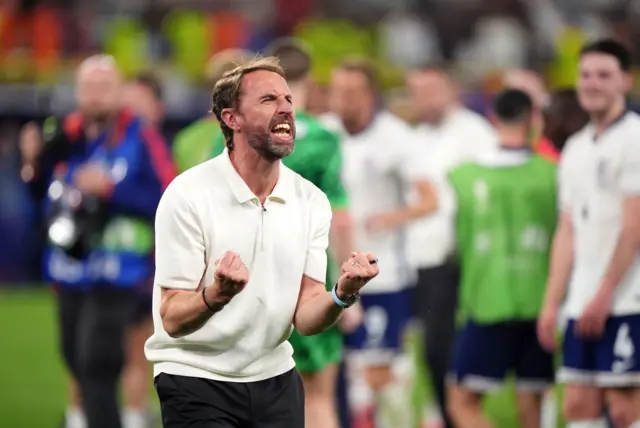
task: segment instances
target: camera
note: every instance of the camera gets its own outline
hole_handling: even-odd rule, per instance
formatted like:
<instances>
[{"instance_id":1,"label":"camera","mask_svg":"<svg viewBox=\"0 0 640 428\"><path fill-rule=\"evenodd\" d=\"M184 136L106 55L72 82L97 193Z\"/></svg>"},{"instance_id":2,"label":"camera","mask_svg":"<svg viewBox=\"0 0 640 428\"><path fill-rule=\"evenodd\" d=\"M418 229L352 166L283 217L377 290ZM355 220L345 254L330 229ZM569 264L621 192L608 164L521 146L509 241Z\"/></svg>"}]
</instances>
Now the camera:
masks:
<instances>
[{"instance_id":1,"label":"camera","mask_svg":"<svg viewBox=\"0 0 640 428\"><path fill-rule=\"evenodd\" d=\"M55 179L48 188L48 196L50 203L50 211L47 221L47 239L51 245L62 250L71 257L77 259L83 259L100 241L106 220L106 206L99 198L82 192L59 179Z\"/></svg>"}]
</instances>

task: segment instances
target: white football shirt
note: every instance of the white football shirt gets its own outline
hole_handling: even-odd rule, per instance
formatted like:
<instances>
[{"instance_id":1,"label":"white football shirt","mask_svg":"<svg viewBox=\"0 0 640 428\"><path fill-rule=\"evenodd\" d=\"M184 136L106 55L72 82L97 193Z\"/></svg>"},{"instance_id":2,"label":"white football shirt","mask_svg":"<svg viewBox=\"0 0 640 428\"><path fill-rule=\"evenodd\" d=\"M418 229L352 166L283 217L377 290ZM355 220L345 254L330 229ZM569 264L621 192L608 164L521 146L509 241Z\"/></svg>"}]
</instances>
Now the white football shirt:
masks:
<instances>
[{"instance_id":1,"label":"white football shirt","mask_svg":"<svg viewBox=\"0 0 640 428\"><path fill-rule=\"evenodd\" d=\"M629 111L595 140L594 126L589 125L575 135L568 141L561 158L559 169L559 189L561 209L571 214L574 230L574 264L566 302L565 311L570 318L579 317L586 305L594 295L611 260L621 230L624 198L628 196L640 195L640 116ZM640 255L616 289L612 311L613 315L640 314Z\"/></svg>"},{"instance_id":2,"label":"white football shirt","mask_svg":"<svg viewBox=\"0 0 640 428\"><path fill-rule=\"evenodd\" d=\"M454 197L447 186L448 174L452 169L465 162L474 160L484 154L494 153L498 147L498 138L493 127L485 118L474 112L465 108L458 108L448 116L440 126L419 125L416 129L416 140L427 153L419 162L424 173L428 175L438 194L438 209L429 215L410 224L408 230L408 255L411 265L417 268L428 268L442 265L454 250L453 206L455 205Z\"/></svg>"},{"instance_id":3,"label":"white football shirt","mask_svg":"<svg viewBox=\"0 0 640 428\"><path fill-rule=\"evenodd\" d=\"M238 382L258 381L276 376L293 368L292 348L287 340L293 328L292 323L303 275L324 283L327 265L326 253L332 212L326 196L312 184L281 164L277 185L263 206L235 170L226 150L223 154L183 173L174 180L163 195L156 216L156 271L153 296L154 333L145 346L146 357L154 363L154 372ZM214 283L215 262L227 251L238 253L249 271L249 283L224 309L212 316L202 328L181 338L172 338L164 330L159 312L162 287L170 289L198 290Z\"/></svg>"},{"instance_id":4,"label":"white football shirt","mask_svg":"<svg viewBox=\"0 0 640 428\"><path fill-rule=\"evenodd\" d=\"M425 177L421 174L419 161L422 156L417 145L411 128L399 118L386 111L381 111L364 131L355 135L348 134L337 123L335 119L325 118L326 123L341 134L343 157L343 183L349 196L349 207L355 226L355 245L358 250L373 253L379 258L381 267L379 275L370 282L362 289L361 294L369 294L396 291L406 288L413 279L413 273L407 261L405 228L380 232L369 232L366 227L366 221L374 215L393 211L406 205L406 196L412 187L415 180Z\"/></svg>"}]
</instances>

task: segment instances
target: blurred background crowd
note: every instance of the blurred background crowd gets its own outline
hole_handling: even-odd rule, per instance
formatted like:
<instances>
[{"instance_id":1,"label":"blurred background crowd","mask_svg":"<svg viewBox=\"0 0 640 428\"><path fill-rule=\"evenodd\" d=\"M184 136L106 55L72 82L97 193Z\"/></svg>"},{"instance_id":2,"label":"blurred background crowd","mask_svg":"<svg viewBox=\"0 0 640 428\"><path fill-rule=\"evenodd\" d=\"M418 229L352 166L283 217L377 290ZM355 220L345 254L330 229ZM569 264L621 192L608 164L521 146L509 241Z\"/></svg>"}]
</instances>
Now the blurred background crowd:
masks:
<instances>
[{"instance_id":1,"label":"blurred background crowd","mask_svg":"<svg viewBox=\"0 0 640 428\"><path fill-rule=\"evenodd\" d=\"M536 71L550 89L572 87L576 79L579 50L587 40L608 35L624 43L640 59L640 0L631 0L169 0L1 0L0 9L0 243L0 320L18 318L27 304L51 313L50 303L36 290L41 287L41 237L36 233L37 209L20 175L20 155L17 142L23 124L52 115L60 116L74 109L74 68L87 56L100 52L113 55L128 78L150 70L160 80L166 111L162 132L169 143L182 128L205 115L210 107L211 88L207 79L207 62L216 52L235 47L258 53L275 38L291 35L307 43L313 57L312 77L316 85L310 101L316 113L326 112L326 88L332 68L346 56L356 55L368 58L378 67L389 108L412 124L416 121L404 83L404 71L415 65L442 64L461 90L465 106L484 115L494 94L502 88L504 72L518 68ZM47 372L12 391L14 404L32 402L30 387L57 388L61 377ZM53 348L54 338L46 338L37 345L13 352L12 357L31 362L40 346ZM32 289L33 300L9 298L15 287ZM64 396L42 407L44 412L63 404ZM3 321L0 330L3 337L17 337ZM0 368L12 371L3 357L11 354L0 351ZM6 412L2 408L7 402L0 399L0 417ZM633 91L630 102L633 107L638 91Z\"/></svg>"},{"instance_id":2,"label":"blurred background crowd","mask_svg":"<svg viewBox=\"0 0 640 428\"><path fill-rule=\"evenodd\" d=\"M346 55L366 56L376 63L385 88L395 107L411 119L411 111L403 102L403 68L430 62L448 63L451 74L461 86L466 104L473 110L484 112L493 93L500 89L504 70L529 67L544 76L550 88L572 85L576 77L576 61L579 49L586 40L611 34L635 52L639 50L640 1L632 0L354 0L349 2L332 0L132 0L100 1L74 0L3 0L0 7L0 233L7 244L0 247L0 280L13 282L37 280L37 244L30 235L31 203L18 176L18 155L16 141L21 124L30 119L67 112L73 108L73 69L81 59L95 52L112 53L127 76L151 69L161 80L167 115L163 130L168 138L208 110L210 101L205 74L207 59L220 50L238 46L258 53L274 38L291 34L305 41L312 49L315 81L320 85L316 94L321 109L324 86L333 66ZM11 244L20 241L19 251Z\"/></svg>"}]
</instances>

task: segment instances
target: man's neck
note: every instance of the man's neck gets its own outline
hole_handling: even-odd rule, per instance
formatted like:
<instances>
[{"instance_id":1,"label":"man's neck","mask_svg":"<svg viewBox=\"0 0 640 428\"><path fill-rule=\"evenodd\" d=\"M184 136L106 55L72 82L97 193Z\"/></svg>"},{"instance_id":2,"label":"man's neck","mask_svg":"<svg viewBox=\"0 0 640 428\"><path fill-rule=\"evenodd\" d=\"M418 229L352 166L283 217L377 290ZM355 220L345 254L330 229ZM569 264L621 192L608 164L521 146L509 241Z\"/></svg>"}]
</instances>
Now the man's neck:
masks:
<instances>
[{"instance_id":1,"label":"man's neck","mask_svg":"<svg viewBox=\"0 0 640 428\"><path fill-rule=\"evenodd\" d=\"M96 138L104 132L110 130L114 128L117 121L118 113L114 113L106 117L100 118L93 118L89 117L85 118L85 122L84 126L86 135L92 139Z\"/></svg>"},{"instance_id":2,"label":"man's neck","mask_svg":"<svg viewBox=\"0 0 640 428\"><path fill-rule=\"evenodd\" d=\"M425 123L435 128L439 128L444 125L454 112L458 110L460 104L456 101L450 104L444 109L442 114L436 118L432 118L430 121L425 119Z\"/></svg>"},{"instance_id":3,"label":"man's neck","mask_svg":"<svg viewBox=\"0 0 640 428\"><path fill-rule=\"evenodd\" d=\"M253 193L263 203L272 192L278 180L280 160L273 161L265 159L246 143L238 144L234 143L234 148L229 154L231 162L237 172Z\"/></svg>"},{"instance_id":4,"label":"man's neck","mask_svg":"<svg viewBox=\"0 0 640 428\"><path fill-rule=\"evenodd\" d=\"M519 129L504 128L506 129L499 129L497 133L499 139L500 147L503 148L512 150L525 149L529 148L530 146L529 136L523 130Z\"/></svg>"},{"instance_id":5,"label":"man's neck","mask_svg":"<svg viewBox=\"0 0 640 428\"><path fill-rule=\"evenodd\" d=\"M607 111L601 114L594 114L590 117L595 127L595 132L597 136L603 132L623 115L626 109L626 103L624 98L616 103Z\"/></svg>"},{"instance_id":6,"label":"man's neck","mask_svg":"<svg viewBox=\"0 0 640 428\"><path fill-rule=\"evenodd\" d=\"M359 117L352 121L343 123L345 129L348 133L352 135L356 135L362 132L369 127L375 118L376 113L375 106L370 109L363 110Z\"/></svg>"}]
</instances>

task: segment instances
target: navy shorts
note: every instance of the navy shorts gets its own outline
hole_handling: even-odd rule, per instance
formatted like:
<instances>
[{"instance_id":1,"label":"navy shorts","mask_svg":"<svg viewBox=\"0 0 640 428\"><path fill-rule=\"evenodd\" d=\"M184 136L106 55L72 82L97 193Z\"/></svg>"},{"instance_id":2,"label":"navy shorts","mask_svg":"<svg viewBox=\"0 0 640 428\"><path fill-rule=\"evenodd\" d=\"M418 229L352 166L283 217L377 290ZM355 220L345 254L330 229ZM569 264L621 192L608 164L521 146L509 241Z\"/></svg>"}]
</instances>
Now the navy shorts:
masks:
<instances>
[{"instance_id":1,"label":"navy shorts","mask_svg":"<svg viewBox=\"0 0 640 428\"><path fill-rule=\"evenodd\" d=\"M640 387L640 314L637 315L613 316L607 320L603 336L597 340L586 340L578 336L575 331L576 320L571 318L568 322L563 345L563 364L558 374L559 381L563 383L591 385L601 387Z\"/></svg>"},{"instance_id":2,"label":"navy shorts","mask_svg":"<svg viewBox=\"0 0 640 428\"><path fill-rule=\"evenodd\" d=\"M552 385L554 378L553 356L542 349L537 338L535 321L519 321L490 324L479 324L469 321L458 335L454 348L452 365L448 380L476 392L486 392L498 389L502 386L508 373L514 373L516 380L516 388L522 391L542 391Z\"/></svg>"},{"instance_id":3,"label":"navy shorts","mask_svg":"<svg viewBox=\"0 0 640 428\"><path fill-rule=\"evenodd\" d=\"M364 311L364 322L356 331L346 337L345 342L348 353L359 355L366 364L388 364L399 354L403 347L403 333L411 318L411 305L410 290L405 289L394 292L380 293L362 295L360 300Z\"/></svg>"}]
</instances>

